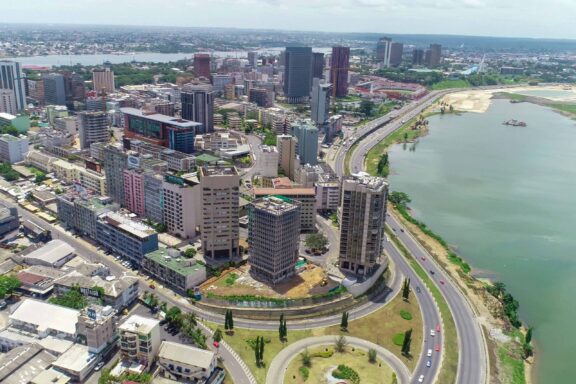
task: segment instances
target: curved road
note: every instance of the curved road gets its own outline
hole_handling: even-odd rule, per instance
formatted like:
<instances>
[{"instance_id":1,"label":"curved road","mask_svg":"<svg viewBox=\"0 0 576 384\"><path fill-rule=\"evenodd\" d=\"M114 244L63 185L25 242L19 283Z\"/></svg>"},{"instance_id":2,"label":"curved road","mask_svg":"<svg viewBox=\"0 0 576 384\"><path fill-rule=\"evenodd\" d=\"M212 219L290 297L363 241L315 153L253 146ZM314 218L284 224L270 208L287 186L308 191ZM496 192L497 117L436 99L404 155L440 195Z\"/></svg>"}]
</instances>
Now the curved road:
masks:
<instances>
[{"instance_id":1,"label":"curved road","mask_svg":"<svg viewBox=\"0 0 576 384\"><path fill-rule=\"evenodd\" d=\"M459 357L457 377L457 383L465 384L476 383L486 383L488 376L487 349L482 331L471 306L464 295L433 260L433 259L393 216L388 216L387 221L395 231L399 239L429 274L443 294L449 306L456 325L459 347ZM356 172L364 169L364 161L368 151L384 138L402 126L401 121L394 120L374 132L369 140L360 141L350 158L350 169ZM435 98L452 91L444 91L442 92L434 92L421 100L415 108L400 111L403 120L407 121L416 116L433 103ZM342 162L336 164L337 171L340 171L339 175L343 175L345 154L336 158ZM443 280L445 284L438 284L439 280ZM416 372L420 372L421 362Z\"/></svg>"},{"instance_id":2,"label":"curved road","mask_svg":"<svg viewBox=\"0 0 576 384\"><path fill-rule=\"evenodd\" d=\"M266 380L266 384L280 384L284 383L285 372L290 362L294 358L298 358L297 354L304 349L314 347L333 344L335 343L337 336L319 336L317 337L312 337L300 340L284 348L280 352L274 359L270 365ZM396 372L399 384L407 384L411 375L405 365L393 354L384 348L378 345L362 339L346 336L346 340L349 346L354 346L354 347L366 350L372 349L376 350L378 357L386 363Z\"/></svg>"}]
</instances>

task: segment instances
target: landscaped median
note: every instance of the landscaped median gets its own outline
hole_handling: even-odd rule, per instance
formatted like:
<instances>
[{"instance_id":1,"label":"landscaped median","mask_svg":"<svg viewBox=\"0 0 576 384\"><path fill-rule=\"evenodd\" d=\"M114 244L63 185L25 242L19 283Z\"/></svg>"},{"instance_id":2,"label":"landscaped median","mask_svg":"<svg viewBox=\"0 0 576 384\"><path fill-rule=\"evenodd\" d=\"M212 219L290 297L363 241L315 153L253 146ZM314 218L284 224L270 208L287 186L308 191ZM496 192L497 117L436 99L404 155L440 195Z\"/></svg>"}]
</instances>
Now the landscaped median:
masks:
<instances>
[{"instance_id":1,"label":"landscaped median","mask_svg":"<svg viewBox=\"0 0 576 384\"><path fill-rule=\"evenodd\" d=\"M288 323L287 341L282 342L279 337L279 331L264 331L251 329L237 328L228 334L224 333L224 339L242 358L256 377L258 383L265 383L267 372L274 357L282 350L294 342L310 337L328 335L354 337L370 341L385 348L400 359L411 372L414 368L421 353L423 325L418 299L405 302L399 294L387 304L376 311L358 320L351 320L348 324L346 331L342 331L339 325L329 327L304 330L291 330ZM413 329L412 335L411 354L414 358L402 355L400 346L394 344L394 335ZM263 363L258 367L256 363L254 345L257 337L264 337L264 352L262 358ZM214 330L219 327L213 323L206 324ZM310 326L314 326L314 319L309 319ZM406 321L406 313L410 314L412 318Z\"/></svg>"}]
</instances>

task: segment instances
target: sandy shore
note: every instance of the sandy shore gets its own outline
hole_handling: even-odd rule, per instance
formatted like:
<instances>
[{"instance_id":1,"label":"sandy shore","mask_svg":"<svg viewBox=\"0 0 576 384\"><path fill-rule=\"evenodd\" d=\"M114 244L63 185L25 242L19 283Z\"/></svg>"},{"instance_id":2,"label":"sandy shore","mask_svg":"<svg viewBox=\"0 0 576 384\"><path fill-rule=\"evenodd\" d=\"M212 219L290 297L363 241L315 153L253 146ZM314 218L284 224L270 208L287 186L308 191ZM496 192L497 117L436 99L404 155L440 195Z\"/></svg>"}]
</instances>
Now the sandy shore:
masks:
<instances>
[{"instance_id":1,"label":"sandy shore","mask_svg":"<svg viewBox=\"0 0 576 384\"><path fill-rule=\"evenodd\" d=\"M452 93L445 96L441 101L453 106L456 110L466 112L484 113L489 108L493 94L498 92L517 93L521 93L525 91L533 91L537 90L546 91L568 91L573 93L573 96L565 97L551 97L537 96L558 102L568 102L572 103L576 102L576 88L562 85L552 85L550 86L529 86L509 88L505 88L490 90L464 90L460 92Z\"/></svg>"}]
</instances>

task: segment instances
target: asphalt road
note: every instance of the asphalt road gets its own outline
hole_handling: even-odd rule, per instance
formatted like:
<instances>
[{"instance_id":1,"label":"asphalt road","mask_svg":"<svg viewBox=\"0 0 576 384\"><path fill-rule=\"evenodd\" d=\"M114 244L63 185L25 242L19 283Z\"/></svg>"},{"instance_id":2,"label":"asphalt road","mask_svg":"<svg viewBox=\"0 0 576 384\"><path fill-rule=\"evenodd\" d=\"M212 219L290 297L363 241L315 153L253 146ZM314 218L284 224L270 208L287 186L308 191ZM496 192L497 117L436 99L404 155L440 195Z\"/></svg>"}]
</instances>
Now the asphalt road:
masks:
<instances>
[{"instance_id":1,"label":"asphalt road","mask_svg":"<svg viewBox=\"0 0 576 384\"><path fill-rule=\"evenodd\" d=\"M336 340L337 336L319 336L317 337L312 337L300 340L284 348L274 359L270 365L266 380L266 384L280 384L284 383L285 372L290 362L294 358L298 358L298 353L307 348L312 348L324 345L334 344ZM353 337L345 336L348 346L351 346L366 350L372 349L376 350L378 357L388 364L396 372L399 384L407 384L410 379L410 373L404 364L393 354L384 348L369 341Z\"/></svg>"}]
</instances>

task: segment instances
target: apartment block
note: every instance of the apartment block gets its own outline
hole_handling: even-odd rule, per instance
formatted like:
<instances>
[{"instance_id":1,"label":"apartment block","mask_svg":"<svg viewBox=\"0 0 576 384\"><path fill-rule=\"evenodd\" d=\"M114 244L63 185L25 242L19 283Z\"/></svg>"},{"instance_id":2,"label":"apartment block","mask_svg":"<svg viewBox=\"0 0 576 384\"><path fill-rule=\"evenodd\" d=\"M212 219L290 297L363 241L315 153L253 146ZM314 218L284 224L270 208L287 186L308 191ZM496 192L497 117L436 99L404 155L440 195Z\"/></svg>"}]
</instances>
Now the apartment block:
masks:
<instances>
[{"instance_id":1,"label":"apartment block","mask_svg":"<svg viewBox=\"0 0 576 384\"><path fill-rule=\"evenodd\" d=\"M120 344L121 356L126 360L144 365L144 370L148 370L159 352L161 342L159 321L158 320L138 315L132 315L123 323L118 327L120 338Z\"/></svg>"},{"instance_id":2,"label":"apartment block","mask_svg":"<svg viewBox=\"0 0 576 384\"><path fill-rule=\"evenodd\" d=\"M163 222L167 227L168 232L185 239L190 239L195 237L197 232L197 228L200 224L201 216L200 210L201 205L200 188L200 183L198 179L186 179L170 175L166 175L162 186L163 200Z\"/></svg>"},{"instance_id":3,"label":"apartment block","mask_svg":"<svg viewBox=\"0 0 576 384\"><path fill-rule=\"evenodd\" d=\"M124 183L125 207L132 212L142 217L145 215L145 179L143 171L132 168L130 169L125 169L123 173Z\"/></svg>"}]
</instances>

